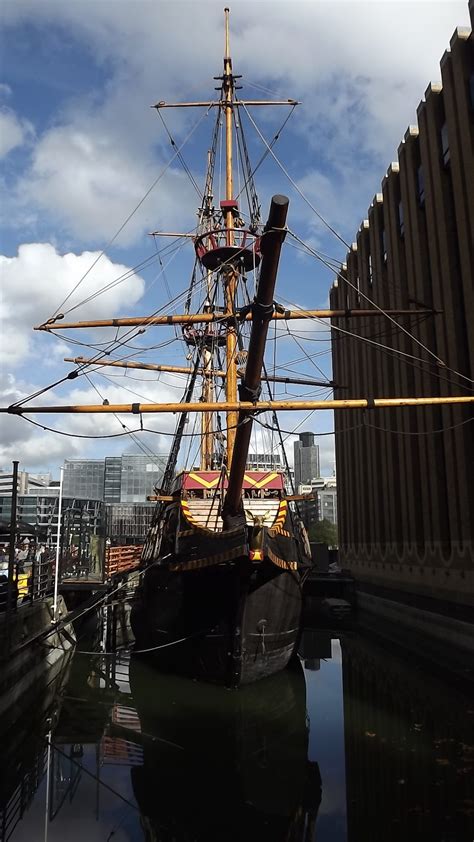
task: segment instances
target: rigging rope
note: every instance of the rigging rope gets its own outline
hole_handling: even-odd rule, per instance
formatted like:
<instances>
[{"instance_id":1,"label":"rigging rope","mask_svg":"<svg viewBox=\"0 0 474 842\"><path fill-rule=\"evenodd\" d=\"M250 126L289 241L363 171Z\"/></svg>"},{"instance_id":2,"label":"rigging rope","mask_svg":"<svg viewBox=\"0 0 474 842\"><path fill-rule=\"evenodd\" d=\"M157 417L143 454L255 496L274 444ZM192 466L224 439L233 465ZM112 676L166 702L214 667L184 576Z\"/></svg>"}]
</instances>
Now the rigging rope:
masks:
<instances>
[{"instance_id":1,"label":"rigging rope","mask_svg":"<svg viewBox=\"0 0 474 842\"><path fill-rule=\"evenodd\" d=\"M280 137L282 132L286 126L296 107L294 104L269 145L269 146L260 158L256 165L252 170L250 166L250 159L248 155L247 147L243 128L241 131L243 141L246 155L248 160L249 173L249 180L253 185L253 179L257 171L265 160L271 150ZM256 205L258 209L258 219L260 219L260 205L258 201L258 197L255 190L256 201ZM243 191L247 187L247 182L245 182L244 186L236 198L238 199Z\"/></svg>"},{"instance_id":2,"label":"rigging rope","mask_svg":"<svg viewBox=\"0 0 474 842\"><path fill-rule=\"evenodd\" d=\"M78 438L95 440L96 439L116 438L129 435L129 431L125 432L112 434L88 434L72 433L60 430L35 421L26 415L22 414L20 418L37 427L45 431L71 438ZM154 430L146 427L141 427L131 432L137 434L142 432L164 436L175 436L175 432ZM292 431L282 430L282 433L288 436L295 435L297 429L305 423L317 410L312 410L308 414ZM355 426L341 431L315 432L316 436L338 435L353 429L358 429L360 425ZM470 418L457 424L437 429L431 432L442 432L446 430L454 429L472 421L474 418ZM239 424L223 427L221 427L220 418L218 414L218 426L223 433L230 429L238 429ZM409 433L409 435L430 435L430 431L417 433ZM254 419L263 426L266 424L259 419L258 414L254 414ZM193 434L183 432L182 437L192 436ZM395 433L396 431L386 429L385 432L391 432ZM399 432L400 435L408 435L408 433Z\"/></svg>"},{"instance_id":3,"label":"rigging rope","mask_svg":"<svg viewBox=\"0 0 474 842\"><path fill-rule=\"evenodd\" d=\"M277 164L290 182L294 188L305 202L330 232L334 234L339 241L349 249L350 249L350 244L346 242L342 236L338 233L314 206L293 179L273 151L273 150L261 132L244 103L240 103L246 112L251 122L260 138Z\"/></svg>"},{"instance_id":4,"label":"rigging rope","mask_svg":"<svg viewBox=\"0 0 474 842\"><path fill-rule=\"evenodd\" d=\"M200 200L203 198L202 193L191 171L186 163L182 154L178 148L177 152L178 158L190 180L192 185L199 196ZM170 132L165 122L161 108L156 109L156 110L166 132L169 138L172 148L176 150L177 146L175 141Z\"/></svg>"},{"instance_id":5,"label":"rigging rope","mask_svg":"<svg viewBox=\"0 0 474 842\"><path fill-rule=\"evenodd\" d=\"M409 360L413 360L424 365L436 365L428 360L424 359L380 343L358 334L352 332L331 323L331 329L347 335L353 338L367 343L379 348L388 353L401 356ZM326 325L326 322L320 317L310 316L310 320ZM293 308L298 307L294 303L282 298L281 300ZM468 389L468 387L462 384L451 384L463 388ZM458 374L447 366L442 366L447 370Z\"/></svg>"},{"instance_id":6,"label":"rigging rope","mask_svg":"<svg viewBox=\"0 0 474 842\"><path fill-rule=\"evenodd\" d=\"M435 359L442 367L447 367L445 362L433 352L423 343L419 340L408 330L404 326L400 324L371 298L338 271L336 276L353 289L377 310L386 318L394 324L412 340ZM326 260L302 240L295 233L290 231L288 233L304 246L315 258L319 260L329 268L332 268Z\"/></svg>"},{"instance_id":7,"label":"rigging rope","mask_svg":"<svg viewBox=\"0 0 474 842\"><path fill-rule=\"evenodd\" d=\"M158 467L162 467L155 460L157 456L150 451L136 436L134 432L130 431L127 425L123 423L117 413L113 413L113 416L128 434L132 440L145 456L152 459L153 463ZM104 397L93 382L88 374L84 374L87 380L97 393L102 401L104 403Z\"/></svg>"},{"instance_id":8,"label":"rigging rope","mask_svg":"<svg viewBox=\"0 0 474 842\"><path fill-rule=\"evenodd\" d=\"M192 128L182 143L175 152L148 189L144 195L100 253L59 306L54 312L51 318L54 319L61 310L65 304L103 256L107 250L113 243L159 182L190 138L203 120L208 114L214 102L209 107L201 116Z\"/></svg>"},{"instance_id":9,"label":"rigging rope","mask_svg":"<svg viewBox=\"0 0 474 842\"><path fill-rule=\"evenodd\" d=\"M67 310L66 314L70 313L93 300L126 280L145 268L149 268L150 265L156 261L160 254L170 251L174 252L173 246L186 237L182 234L174 239L160 250L146 258L135 266L129 269L120 276L99 289ZM176 249L180 249L180 245L176 245ZM156 278L152 283L158 279Z\"/></svg>"},{"instance_id":10,"label":"rigging rope","mask_svg":"<svg viewBox=\"0 0 474 842\"><path fill-rule=\"evenodd\" d=\"M11 407L20 406L30 400L35 398L59 385L69 379L74 379L84 374L86 369L90 368L94 363L94 359L87 363L78 366L78 368L70 372L59 380L30 395L26 396L11 404ZM143 318L142 322L140 322L138 331L135 325L131 328L119 339L112 340L109 344L109 348L97 352L97 357L111 354L116 348L124 344L123 341L127 336L137 336L143 333L145 329L142 326L148 323L150 319L157 315L167 306L173 302L168 303L159 308L153 313ZM178 294L174 300L176 301L180 299L185 295L187 291ZM63 337L66 341L68 337Z\"/></svg>"}]
</instances>

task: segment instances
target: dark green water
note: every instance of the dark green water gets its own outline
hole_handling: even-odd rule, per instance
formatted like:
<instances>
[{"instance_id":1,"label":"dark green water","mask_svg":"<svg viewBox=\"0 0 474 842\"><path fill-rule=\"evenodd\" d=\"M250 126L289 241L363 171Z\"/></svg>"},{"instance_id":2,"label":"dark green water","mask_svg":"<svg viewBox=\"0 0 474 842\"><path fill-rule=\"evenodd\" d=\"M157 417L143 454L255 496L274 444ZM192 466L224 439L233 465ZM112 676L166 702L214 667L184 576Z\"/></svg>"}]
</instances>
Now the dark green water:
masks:
<instances>
[{"instance_id":1,"label":"dark green water","mask_svg":"<svg viewBox=\"0 0 474 842\"><path fill-rule=\"evenodd\" d=\"M474 703L467 692L449 686L449 681L354 632L333 640L327 632L306 631L301 645L302 665L240 691L229 691L158 674L141 660L94 659L78 653L51 695L35 702L26 735L19 726L3 734L0 797L0 840L78 842L145 840L152 842L359 842L387 842L411 839L423 842L471 842L474 838Z\"/></svg>"}]
</instances>

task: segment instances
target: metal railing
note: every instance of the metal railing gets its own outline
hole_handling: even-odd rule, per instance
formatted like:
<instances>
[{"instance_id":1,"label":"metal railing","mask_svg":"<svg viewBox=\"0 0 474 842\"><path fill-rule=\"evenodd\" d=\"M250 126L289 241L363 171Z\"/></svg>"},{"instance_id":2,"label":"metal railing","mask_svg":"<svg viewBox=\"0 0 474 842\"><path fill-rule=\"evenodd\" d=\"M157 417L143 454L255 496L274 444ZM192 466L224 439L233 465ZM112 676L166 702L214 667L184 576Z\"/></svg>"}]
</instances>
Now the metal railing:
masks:
<instances>
[{"instance_id":1,"label":"metal railing","mask_svg":"<svg viewBox=\"0 0 474 842\"><path fill-rule=\"evenodd\" d=\"M5 575L0 581L0 612L10 613L20 605L42 599L53 594L55 574L55 562L54 557L50 552L39 556L33 551L30 556L24 560L15 562L10 597L10 602L8 606L8 581Z\"/></svg>"}]
</instances>

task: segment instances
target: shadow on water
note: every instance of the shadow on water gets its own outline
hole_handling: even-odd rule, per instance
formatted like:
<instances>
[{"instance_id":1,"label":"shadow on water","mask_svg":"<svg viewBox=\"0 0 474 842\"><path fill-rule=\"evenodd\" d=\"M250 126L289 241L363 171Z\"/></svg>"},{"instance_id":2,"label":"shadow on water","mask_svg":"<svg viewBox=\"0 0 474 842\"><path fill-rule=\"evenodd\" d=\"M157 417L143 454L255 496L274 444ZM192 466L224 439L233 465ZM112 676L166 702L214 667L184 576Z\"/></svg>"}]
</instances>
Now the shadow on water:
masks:
<instances>
[{"instance_id":1,"label":"shadow on water","mask_svg":"<svg viewBox=\"0 0 474 842\"><path fill-rule=\"evenodd\" d=\"M348 833L350 841L379 842L383 835L384 841L414 840L421 842L470 842L474 837L474 704L471 693L449 685L449 681L416 665L371 639L358 636L347 636L342 643L342 663Z\"/></svg>"},{"instance_id":2,"label":"shadow on water","mask_svg":"<svg viewBox=\"0 0 474 842\"><path fill-rule=\"evenodd\" d=\"M474 706L468 693L449 687L448 681L406 661L402 656L359 634L347 634L339 641L328 632L306 630L299 650L303 664L236 692L158 673L151 664L136 657L94 658L76 653L66 687L59 683L54 700L51 687L43 700L4 737L0 817L11 811L15 792L16 827L0 828L0 841L95 842L215 842L401 842L470 842L474 837ZM52 747L49 768L45 762L47 729L52 729Z\"/></svg>"}]
</instances>

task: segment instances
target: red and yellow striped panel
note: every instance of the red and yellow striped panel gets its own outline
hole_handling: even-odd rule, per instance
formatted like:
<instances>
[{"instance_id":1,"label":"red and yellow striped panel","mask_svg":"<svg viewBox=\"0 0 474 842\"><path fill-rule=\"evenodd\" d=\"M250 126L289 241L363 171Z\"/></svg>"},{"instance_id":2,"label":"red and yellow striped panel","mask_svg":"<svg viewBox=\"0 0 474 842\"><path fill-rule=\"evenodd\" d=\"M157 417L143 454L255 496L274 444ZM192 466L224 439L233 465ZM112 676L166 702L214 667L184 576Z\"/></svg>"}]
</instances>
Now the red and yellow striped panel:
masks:
<instances>
[{"instance_id":1,"label":"red and yellow striped panel","mask_svg":"<svg viewBox=\"0 0 474 842\"><path fill-rule=\"evenodd\" d=\"M227 489L228 481L226 476L223 477L221 472L217 471L191 471L183 475L182 486L183 490L201 489L203 488L208 490L215 489L220 485ZM244 474L243 483L243 489L273 489L282 491L284 487L284 482L283 473L276 471L265 472L261 471L248 471Z\"/></svg>"}]
</instances>

